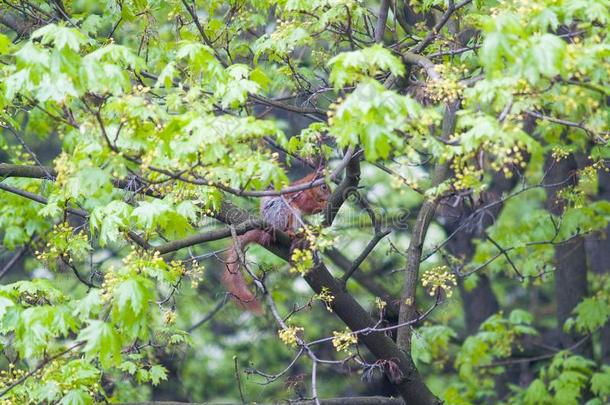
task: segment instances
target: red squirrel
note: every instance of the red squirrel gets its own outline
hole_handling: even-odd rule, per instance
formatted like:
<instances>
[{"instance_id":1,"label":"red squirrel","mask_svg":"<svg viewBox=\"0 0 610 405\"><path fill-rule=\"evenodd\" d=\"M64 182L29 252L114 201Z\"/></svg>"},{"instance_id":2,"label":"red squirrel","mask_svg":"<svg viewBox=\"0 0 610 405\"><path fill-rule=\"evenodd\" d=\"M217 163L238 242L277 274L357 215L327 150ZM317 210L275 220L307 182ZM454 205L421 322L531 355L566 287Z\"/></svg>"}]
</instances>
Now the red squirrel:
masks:
<instances>
[{"instance_id":1,"label":"red squirrel","mask_svg":"<svg viewBox=\"0 0 610 405\"><path fill-rule=\"evenodd\" d=\"M278 230L286 232L292 237L303 224L302 216L320 213L325 209L330 195L330 191L326 184L292 193L285 194L281 196L267 197L262 198L260 210L262 219L274 229L268 230L253 229L237 238L239 246L234 243L230 248L224 272L221 279L224 286L242 308L258 314L262 312L261 304L250 290L241 271L241 265L237 249L243 249L251 243L257 243L263 246L269 246L273 239L273 231ZM291 184L298 185L313 182L319 177L315 172Z\"/></svg>"}]
</instances>

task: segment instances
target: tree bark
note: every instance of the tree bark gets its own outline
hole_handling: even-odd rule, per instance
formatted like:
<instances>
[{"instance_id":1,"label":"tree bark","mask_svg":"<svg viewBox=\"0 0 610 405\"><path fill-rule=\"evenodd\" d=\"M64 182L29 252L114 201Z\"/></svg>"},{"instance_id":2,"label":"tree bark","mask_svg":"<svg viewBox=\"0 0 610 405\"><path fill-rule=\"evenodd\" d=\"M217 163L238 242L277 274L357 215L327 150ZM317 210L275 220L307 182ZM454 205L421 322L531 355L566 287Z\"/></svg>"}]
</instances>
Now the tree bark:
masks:
<instances>
[{"instance_id":1,"label":"tree bark","mask_svg":"<svg viewBox=\"0 0 610 405\"><path fill-rule=\"evenodd\" d=\"M417 313L416 298L416 289L419 276L419 271L423 247L429 224L433 218L438 204L438 198L434 198L425 200L421 207L414 225L410 243L407 252L407 260L405 276L400 302L398 322L400 324L407 322L415 318ZM442 125L442 139L447 139L454 133L456 122L456 116L459 106L459 102L446 105ZM400 349L410 354L411 346L411 327L397 329L396 343ZM445 180L448 171L448 167L447 163L438 163L434 169L433 186L438 186Z\"/></svg>"}]
</instances>

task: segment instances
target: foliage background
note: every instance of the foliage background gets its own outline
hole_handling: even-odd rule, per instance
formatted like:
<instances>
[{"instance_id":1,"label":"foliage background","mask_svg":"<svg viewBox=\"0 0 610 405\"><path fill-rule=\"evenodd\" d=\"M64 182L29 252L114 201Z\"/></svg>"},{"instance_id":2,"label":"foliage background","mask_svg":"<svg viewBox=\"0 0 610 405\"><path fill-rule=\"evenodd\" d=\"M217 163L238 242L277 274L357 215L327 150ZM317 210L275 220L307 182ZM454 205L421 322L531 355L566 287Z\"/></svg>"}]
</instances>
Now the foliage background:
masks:
<instances>
[{"instance_id":1,"label":"foliage background","mask_svg":"<svg viewBox=\"0 0 610 405\"><path fill-rule=\"evenodd\" d=\"M2 240L0 303L0 400L4 404L37 403L78 404L159 400L255 402L377 395L377 403L392 403L391 395L415 403L607 403L610 392L610 245L607 238L610 182L608 171L610 42L607 34L610 6L608 0L408 1L297 0L209 1L1 1L0 6L0 176L0 236ZM229 225L253 227L243 210L256 216L261 194L278 192L322 164L335 190L330 208L307 228L309 247L291 259L281 232L272 253L261 247L248 248L248 264L266 288L264 316L253 316L232 304L219 284L224 252L232 239ZM178 250L165 244L195 235Z\"/></svg>"}]
</instances>

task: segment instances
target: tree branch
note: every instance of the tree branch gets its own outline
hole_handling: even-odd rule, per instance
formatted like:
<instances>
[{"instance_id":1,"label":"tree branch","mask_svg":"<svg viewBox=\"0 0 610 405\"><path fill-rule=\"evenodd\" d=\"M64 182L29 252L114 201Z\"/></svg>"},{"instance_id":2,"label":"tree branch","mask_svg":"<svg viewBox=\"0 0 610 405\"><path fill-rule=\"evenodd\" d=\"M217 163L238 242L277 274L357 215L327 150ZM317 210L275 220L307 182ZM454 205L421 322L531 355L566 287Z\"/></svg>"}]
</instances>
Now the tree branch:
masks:
<instances>
[{"instance_id":1,"label":"tree branch","mask_svg":"<svg viewBox=\"0 0 610 405\"><path fill-rule=\"evenodd\" d=\"M418 214L407 252L407 261L405 279L401 298L399 316L399 323L407 322L411 319L415 318L417 312L416 303L416 291L418 280L420 264L425 237L427 233L428 227L434 215L438 202L437 198L425 200ZM443 120L442 139L448 139L455 129L458 101L455 104L446 106ZM402 328L397 331L397 346L409 353L411 348L411 328ZM447 174L448 167L446 163L436 165L433 183L433 187L437 186L443 182Z\"/></svg>"},{"instance_id":2,"label":"tree branch","mask_svg":"<svg viewBox=\"0 0 610 405\"><path fill-rule=\"evenodd\" d=\"M429 78L433 80L438 80L442 76L438 73L435 68L435 64L429 59L425 57L409 51L401 51L402 60L406 64L419 66L424 69Z\"/></svg>"},{"instance_id":3,"label":"tree branch","mask_svg":"<svg viewBox=\"0 0 610 405\"><path fill-rule=\"evenodd\" d=\"M400 370L400 376L388 374L388 376L405 401L416 405L423 404L440 404L439 400L428 389L416 368L409 353L400 350L390 337L383 332L377 331L368 334L359 336L362 342L377 358L394 362ZM334 298L331 304L333 311L352 331L356 331L375 327L375 322L353 297L344 290L342 284L333 277L322 261L320 259L304 278L313 290L318 294L327 289ZM253 218L250 214L225 201L216 215L218 219L228 224L237 224ZM290 238L283 233L278 231L276 237L276 243L265 248L284 260L289 261L290 243Z\"/></svg>"},{"instance_id":4,"label":"tree branch","mask_svg":"<svg viewBox=\"0 0 610 405\"><path fill-rule=\"evenodd\" d=\"M374 249L379 242L392 231L387 229L375 233L373 237L362 252L354 261L351 265L349 269L345 273L341 280L343 284L346 284L349 279L360 266L362 263Z\"/></svg>"},{"instance_id":5,"label":"tree branch","mask_svg":"<svg viewBox=\"0 0 610 405\"><path fill-rule=\"evenodd\" d=\"M360 181L360 156L353 154L353 149L349 149L346 153L347 157L349 152L349 158L344 166L345 168L345 175L342 181L333 192L328 200L327 206L324 215L324 219L323 226L327 227L331 226L339 210L351 192L357 191L356 190ZM344 157L343 162L347 159Z\"/></svg>"},{"instance_id":6,"label":"tree branch","mask_svg":"<svg viewBox=\"0 0 610 405\"><path fill-rule=\"evenodd\" d=\"M581 129L582 130L589 135L594 137L597 141L603 144L607 144L609 142L598 134L583 125L585 124L566 120L544 115L537 112L525 110L524 113L535 118L569 127Z\"/></svg>"},{"instance_id":7,"label":"tree branch","mask_svg":"<svg viewBox=\"0 0 610 405\"><path fill-rule=\"evenodd\" d=\"M3 178L13 177L20 178L35 178L55 181L56 175L54 169L48 166L17 165L13 164L0 163L0 177ZM133 189L133 179L113 179L112 182L114 187L130 191ZM154 190L145 189L140 191L138 191L146 195L157 198L161 198L162 196Z\"/></svg>"},{"instance_id":8,"label":"tree branch","mask_svg":"<svg viewBox=\"0 0 610 405\"><path fill-rule=\"evenodd\" d=\"M203 233L194 235L178 240L173 241L159 246L151 246L149 247L161 253L159 254L164 254L176 251L188 247L203 243L227 238L232 236L231 228L222 228ZM235 226L235 231L236 235L242 235L252 229L260 229L266 226L263 221L255 220L249 220Z\"/></svg>"},{"instance_id":9,"label":"tree branch","mask_svg":"<svg viewBox=\"0 0 610 405\"><path fill-rule=\"evenodd\" d=\"M465 0L455 6L453 0L449 0L449 4L447 9L438 22L422 41L412 49L412 52L416 54L421 54L425 49L429 45L430 45L436 36L445 25L448 21L451 16L458 10L467 5L471 3L474 0Z\"/></svg>"},{"instance_id":10,"label":"tree branch","mask_svg":"<svg viewBox=\"0 0 610 405\"><path fill-rule=\"evenodd\" d=\"M382 42L386 27L387 17L388 19L388 13L390 5L390 0L381 0L378 18L377 24L375 30L375 36L374 41L378 43Z\"/></svg>"},{"instance_id":11,"label":"tree branch","mask_svg":"<svg viewBox=\"0 0 610 405\"><path fill-rule=\"evenodd\" d=\"M389 317L398 317L398 307L395 303L394 296L381 285L367 274L360 272L354 272L352 278L373 295L382 299L387 302L386 310ZM345 272L349 271L353 263L338 250L334 248L330 248L323 253L341 270L345 273Z\"/></svg>"}]
</instances>

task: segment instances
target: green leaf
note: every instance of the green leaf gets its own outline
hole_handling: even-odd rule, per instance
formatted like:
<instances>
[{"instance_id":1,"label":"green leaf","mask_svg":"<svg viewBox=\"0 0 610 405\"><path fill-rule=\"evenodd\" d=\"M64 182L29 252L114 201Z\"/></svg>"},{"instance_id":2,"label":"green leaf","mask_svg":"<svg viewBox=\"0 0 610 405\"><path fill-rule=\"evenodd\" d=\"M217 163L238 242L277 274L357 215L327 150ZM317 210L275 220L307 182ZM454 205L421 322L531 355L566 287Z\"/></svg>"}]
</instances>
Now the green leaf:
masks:
<instances>
[{"instance_id":1,"label":"green leaf","mask_svg":"<svg viewBox=\"0 0 610 405\"><path fill-rule=\"evenodd\" d=\"M529 324L532 322L533 318L532 314L529 312L524 310L518 309L512 310L509 316L509 320L511 323L518 324Z\"/></svg>"},{"instance_id":2,"label":"green leaf","mask_svg":"<svg viewBox=\"0 0 610 405\"><path fill-rule=\"evenodd\" d=\"M545 385L540 379L535 379L529 386L525 392L525 404L543 404L549 402L551 402L552 398Z\"/></svg>"},{"instance_id":3,"label":"green leaf","mask_svg":"<svg viewBox=\"0 0 610 405\"><path fill-rule=\"evenodd\" d=\"M136 209L134 209L131 215L131 218L135 219L138 224L149 230L153 228L158 222L160 217L171 209L168 203L162 200L153 200L151 201L141 201Z\"/></svg>"},{"instance_id":4,"label":"green leaf","mask_svg":"<svg viewBox=\"0 0 610 405\"><path fill-rule=\"evenodd\" d=\"M123 312L129 304L135 316L139 316L142 312L144 308L148 306L148 301L151 296L149 290L137 279L133 278L124 281L117 286L114 291L115 303L119 312Z\"/></svg>"},{"instance_id":5,"label":"green leaf","mask_svg":"<svg viewBox=\"0 0 610 405\"><path fill-rule=\"evenodd\" d=\"M389 71L396 76L402 76L406 70L400 59L392 54L389 50L378 44L371 47L351 52L344 52L332 58L328 63L332 70L329 78L331 83L338 89L361 80L365 76L371 77L377 74L385 71Z\"/></svg>"},{"instance_id":6,"label":"green leaf","mask_svg":"<svg viewBox=\"0 0 610 405\"><path fill-rule=\"evenodd\" d=\"M593 332L606 323L610 317L610 306L607 299L602 296L597 296L593 297L588 297L578 304L574 311L577 316L575 324L579 331L586 331Z\"/></svg>"},{"instance_id":7,"label":"green leaf","mask_svg":"<svg viewBox=\"0 0 610 405\"><path fill-rule=\"evenodd\" d=\"M129 218L133 208L129 205L122 201L116 200L105 206L95 208L92 213L90 219L91 232L99 231L99 243L102 248L110 243L119 241L120 231L128 228L129 224Z\"/></svg>"},{"instance_id":8,"label":"green leaf","mask_svg":"<svg viewBox=\"0 0 610 405\"><path fill-rule=\"evenodd\" d=\"M596 395L602 397L610 395L610 367L604 365L603 372L599 373L594 373L591 379L591 391Z\"/></svg>"},{"instance_id":9,"label":"green leaf","mask_svg":"<svg viewBox=\"0 0 610 405\"><path fill-rule=\"evenodd\" d=\"M263 89L267 90L272 82L272 81L267 75L261 68L255 68L250 74L250 79L256 83Z\"/></svg>"},{"instance_id":10,"label":"green leaf","mask_svg":"<svg viewBox=\"0 0 610 405\"><path fill-rule=\"evenodd\" d=\"M81 319L88 319L96 315L101 311L102 307L101 293L99 289L92 289L83 297L75 302L73 313L74 316Z\"/></svg>"},{"instance_id":11,"label":"green leaf","mask_svg":"<svg viewBox=\"0 0 610 405\"><path fill-rule=\"evenodd\" d=\"M150 379L153 385L156 386L160 383L161 380L167 380L167 369L161 365L153 365L150 369L149 371L150 375Z\"/></svg>"},{"instance_id":12,"label":"green leaf","mask_svg":"<svg viewBox=\"0 0 610 405\"><path fill-rule=\"evenodd\" d=\"M3 55L8 53L11 48L11 42L9 38L6 35L0 34L0 55Z\"/></svg>"},{"instance_id":13,"label":"green leaf","mask_svg":"<svg viewBox=\"0 0 610 405\"><path fill-rule=\"evenodd\" d=\"M81 389L74 389L70 391L63 397L59 403L61 405L90 405L94 403L93 399L90 394L86 392Z\"/></svg>"},{"instance_id":14,"label":"green leaf","mask_svg":"<svg viewBox=\"0 0 610 405\"><path fill-rule=\"evenodd\" d=\"M90 357L98 357L103 367L108 367L119 364L121 356L121 338L112 325L103 321L97 320L90 320L88 326L82 329L76 340L86 342L83 351Z\"/></svg>"},{"instance_id":15,"label":"green leaf","mask_svg":"<svg viewBox=\"0 0 610 405\"><path fill-rule=\"evenodd\" d=\"M138 367L137 366L134 362L130 361L125 361L120 364L119 369L132 375L136 373Z\"/></svg>"},{"instance_id":16,"label":"green leaf","mask_svg":"<svg viewBox=\"0 0 610 405\"><path fill-rule=\"evenodd\" d=\"M563 62L564 55L566 47L566 43L560 38L551 34L543 34L533 45L531 49L532 58L536 61L539 73L547 77L552 77L560 73Z\"/></svg>"},{"instance_id":17,"label":"green leaf","mask_svg":"<svg viewBox=\"0 0 610 405\"><path fill-rule=\"evenodd\" d=\"M3 295L0 295L0 321L1 323L2 319L6 313L8 308L14 306L15 304L11 299Z\"/></svg>"},{"instance_id":18,"label":"green leaf","mask_svg":"<svg viewBox=\"0 0 610 405\"><path fill-rule=\"evenodd\" d=\"M49 52L38 45L30 41L28 41L23 45L19 51L15 52L15 55L18 60L26 65L37 65L47 67L50 61L50 56Z\"/></svg>"},{"instance_id":19,"label":"green leaf","mask_svg":"<svg viewBox=\"0 0 610 405\"><path fill-rule=\"evenodd\" d=\"M41 38L41 44L53 44L58 50L67 47L75 51L79 50L81 46L89 42L88 38L77 29L60 26L53 24L49 24L38 29L31 34L32 39Z\"/></svg>"},{"instance_id":20,"label":"green leaf","mask_svg":"<svg viewBox=\"0 0 610 405\"><path fill-rule=\"evenodd\" d=\"M168 88L172 87L174 77L179 73L175 66L175 62L169 62L163 69L159 75L155 84L155 88L165 87Z\"/></svg>"}]
</instances>

